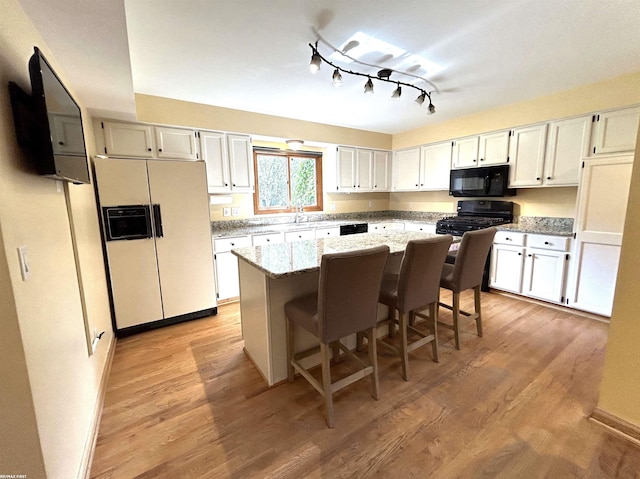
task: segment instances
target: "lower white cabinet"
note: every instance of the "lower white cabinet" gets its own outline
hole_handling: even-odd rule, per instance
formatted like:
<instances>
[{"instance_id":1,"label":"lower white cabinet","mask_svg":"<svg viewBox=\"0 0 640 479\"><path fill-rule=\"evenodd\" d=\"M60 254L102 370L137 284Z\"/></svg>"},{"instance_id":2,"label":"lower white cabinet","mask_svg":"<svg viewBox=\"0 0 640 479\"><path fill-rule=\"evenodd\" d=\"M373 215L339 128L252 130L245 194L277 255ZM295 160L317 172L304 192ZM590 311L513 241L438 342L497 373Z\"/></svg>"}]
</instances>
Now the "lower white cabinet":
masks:
<instances>
[{"instance_id":1,"label":"lower white cabinet","mask_svg":"<svg viewBox=\"0 0 640 479\"><path fill-rule=\"evenodd\" d=\"M340 227L326 227L324 228L319 228L315 230L315 238L320 238L340 236Z\"/></svg>"},{"instance_id":2,"label":"lower white cabinet","mask_svg":"<svg viewBox=\"0 0 640 479\"><path fill-rule=\"evenodd\" d=\"M231 253L231 249L252 246L252 241L250 236L234 237L215 239L213 241L215 272L216 274L216 283L217 299L222 300L239 297L239 284L238 261L236 256Z\"/></svg>"},{"instance_id":3,"label":"lower white cabinet","mask_svg":"<svg viewBox=\"0 0 640 479\"><path fill-rule=\"evenodd\" d=\"M370 223L368 226L368 233L380 233L386 230L405 230L405 227L404 223L398 222L384 222L380 223Z\"/></svg>"},{"instance_id":4,"label":"lower white cabinet","mask_svg":"<svg viewBox=\"0 0 640 479\"><path fill-rule=\"evenodd\" d=\"M504 232L500 231L496 235L492 252L490 283L491 287L555 303L563 303L568 260L569 238L549 235L545 235Z\"/></svg>"},{"instance_id":5,"label":"lower white cabinet","mask_svg":"<svg viewBox=\"0 0 640 479\"><path fill-rule=\"evenodd\" d=\"M423 223L409 222L404 222L404 230L409 231L413 231L429 233L434 234L436 233L436 224Z\"/></svg>"},{"instance_id":6,"label":"lower white cabinet","mask_svg":"<svg viewBox=\"0 0 640 479\"><path fill-rule=\"evenodd\" d=\"M316 238L316 234L314 229L305 229L307 230L302 230L285 232L285 242L290 242L307 240L311 240Z\"/></svg>"},{"instance_id":7,"label":"lower white cabinet","mask_svg":"<svg viewBox=\"0 0 640 479\"><path fill-rule=\"evenodd\" d=\"M280 243L284 242L284 234L281 232L275 232L277 233L272 233L256 234L252 235L252 245L255 246L264 246L264 245Z\"/></svg>"}]
</instances>

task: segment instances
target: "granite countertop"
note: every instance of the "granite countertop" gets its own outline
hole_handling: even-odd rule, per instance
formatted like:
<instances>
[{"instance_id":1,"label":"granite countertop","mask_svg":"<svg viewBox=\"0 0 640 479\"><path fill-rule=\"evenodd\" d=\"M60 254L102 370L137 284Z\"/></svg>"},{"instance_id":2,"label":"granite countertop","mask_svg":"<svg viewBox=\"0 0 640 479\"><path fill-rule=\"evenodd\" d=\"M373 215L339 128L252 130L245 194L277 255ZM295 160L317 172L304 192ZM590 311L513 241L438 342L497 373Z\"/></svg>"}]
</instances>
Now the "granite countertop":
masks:
<instances>
[{"instance_id":1,"label":"granite countertop","mask_svg":"<svg viewBox=\"0 0 640 479\"><path fill-rule=\"evenodd\" d=\"M256 219L212 222L212 237L217 238L304 230L333 227L357 223L380 223L397 222L404 223L409 222L427 224L434 224L440 219L446 216L452 216L452 213L385 212L376 212L367 214L341 215L309 215L303 222L295 223L286 218L286 222L275 223L261 222L270 220ZM537 217L517 217L515 222L498 226L498 230L502 230L535 234L543 234L568 237L573 235L573 218Z\"/></svg>"},{"instance_id":2,"label":"granite countertop","mask_svg":"<svg viewBox=\"0 0 640 479\"><path fill-rule=\"evenodd\" d=\"M407 244L411 240L437 236L433 234L418 232L407 232L394 230L381 233L335 237L285 243L270 244L263 246L249 247L233 249L232 253L239 258L246 261L268 276L275 279L291 275L296 275L319 270L322 254L351 251L383 245L389 246L391 255L398 255L403 254ZM454 238L455 243L459 242L461 238Z\"/></svg>"}]
</instances>

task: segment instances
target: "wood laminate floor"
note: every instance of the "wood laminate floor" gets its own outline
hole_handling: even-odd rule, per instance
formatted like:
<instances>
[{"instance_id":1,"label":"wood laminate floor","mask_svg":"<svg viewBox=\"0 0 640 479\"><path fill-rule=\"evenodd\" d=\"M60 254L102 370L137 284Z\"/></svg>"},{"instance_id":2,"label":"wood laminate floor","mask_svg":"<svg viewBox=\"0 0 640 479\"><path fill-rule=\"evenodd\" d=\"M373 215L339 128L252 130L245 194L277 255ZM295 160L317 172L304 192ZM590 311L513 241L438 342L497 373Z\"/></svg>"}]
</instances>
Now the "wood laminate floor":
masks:
<instances>
[{"instance_id":1,"label":"wood laminate floor","mask_svg":"<svg viewBox=\"0 0 640 479\"><path fill-rule=\"evenodd\" d=\"M607 324L543 306L491 293L483 293L485 337L475 337L473 323L463 322L462 351L454 350L451 330L440 328L440 363L431 362L430 346L410 354L410 382L401 380L399 359L379 348L381 400L371 399L369 380L363 380L336 394L336 428L326 428L320 396L303 378L269 389L243 351L238 303L221 306L218 315L133 336L117 342L91 474L93 479L160 478L458 478L640 478L640 447L616 436L587 420L597 401L607 335ZM463 293L463 306L469 307L473 296ZM450 319L450 313L441 308L441 319Z\"/></svg>"}]
</instances>

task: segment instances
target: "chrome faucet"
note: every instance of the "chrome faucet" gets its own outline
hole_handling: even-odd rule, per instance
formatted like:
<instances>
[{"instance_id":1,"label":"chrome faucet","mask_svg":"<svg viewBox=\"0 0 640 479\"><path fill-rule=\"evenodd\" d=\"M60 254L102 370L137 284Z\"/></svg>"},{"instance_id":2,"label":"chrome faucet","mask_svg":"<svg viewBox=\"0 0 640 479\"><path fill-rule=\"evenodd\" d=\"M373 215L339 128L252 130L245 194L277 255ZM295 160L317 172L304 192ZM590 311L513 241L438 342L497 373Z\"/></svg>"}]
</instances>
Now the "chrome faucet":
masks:
<instances>
[{"instance_id":1,"label":"chrome faucet","mask_svg":"<svg viewBox=\"0 0 640 479\"><path fill-rule=\"evenodd\" d=\"M299 202L295 207L295 223L299 223L303 221L304 219L304 209L301 202Z\"/></svg>"}]
</instances>

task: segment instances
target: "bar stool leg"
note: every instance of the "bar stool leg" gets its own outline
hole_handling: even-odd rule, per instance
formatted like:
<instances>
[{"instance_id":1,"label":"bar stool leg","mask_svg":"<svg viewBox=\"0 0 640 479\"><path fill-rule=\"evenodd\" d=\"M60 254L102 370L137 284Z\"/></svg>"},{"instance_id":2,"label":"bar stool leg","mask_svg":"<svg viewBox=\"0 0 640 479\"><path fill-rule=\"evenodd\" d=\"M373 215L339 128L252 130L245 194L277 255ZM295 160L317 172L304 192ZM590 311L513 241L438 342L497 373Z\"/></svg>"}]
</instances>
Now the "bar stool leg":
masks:
<instances>
[{"instance_id":1,"label":"bar stool leg","mask_svg":"<svg viewBox=\"0 0 640 479\"><path fill-rule=\"evenodd\" d=\"M286 317L286 326L287 348L287 361L288 381L293 383L295 374L295 370L291 363L291 362L294 357L294 343L293 326L290 320Z\"/></svg>"},{"instance_id":2,"label":"bar stool leg","mask_svg":"<svg viewBox=\"0 0 640 479\"><path fill-rule=\"evenodd\" d=\"M475 311L477 315L476 319L477 333L479 337L483 336L482 324L481 307L481 289L480 284L474 288L474 293Z\"/></svg>"},{"instance_id":3,"label":"bar stool leg","mask_svg":"<svg viewBox=\"0 0 640 479\"><path fill-rule=\"evenodd\" d=\"M324 394L328 427L333 428L334 426L334 419L333 402L331 384L330 363L329 346L323 343L320 344L322 365L322 377Z\"/></svg>"},{"instance_id":4,"label":"bar stool leg","mask_svg":"<svg viewBox=\"0 0 640 479\"><path fill-rule=\"evenodd\" d=\"M399 326L401 337L401 344L400 348L402 368L402 376L405 381L408 381L408 335L407 314L399 311Z\"/></svg>"},{"instance_id":5,"label":"bar stool leg","mask_svg":"<svg viewBox=\"0 0 640 479\"><path fill-rule=\"evenodd\" d=\"M453 293L452 311L453 315L453 325L455 340L455 345L456 349L460 350L460 335L459 326L460 304L459 306L460 298L460 293L454 292Z\"/></svg>"},{"instance_id":6,"label":"bar stool leg","mask_svg":"<svg viewBox=\"0 0 640 479\"><path fill-rule=\"evenodd\" d=\"M437 301L429 305L429 316L432 321L432 328L434 339L432 342L432 354L434 362L439 362L438 351L438 338L437 331L438 309L438 301Z\"/></svg>"},{"instance_id":7,"label":"bar stool leg","mask_svg":"<svg viewBox=\"0 0 640 479\"><path fill-rule=\"evenodd\" d=\"M379 377L378 370L377 353L376 328L371 328L368 332L368 345L369 361L373 369L372 378L372 397L377 400L379 397Z\"/></svg>"}]
</instances>

